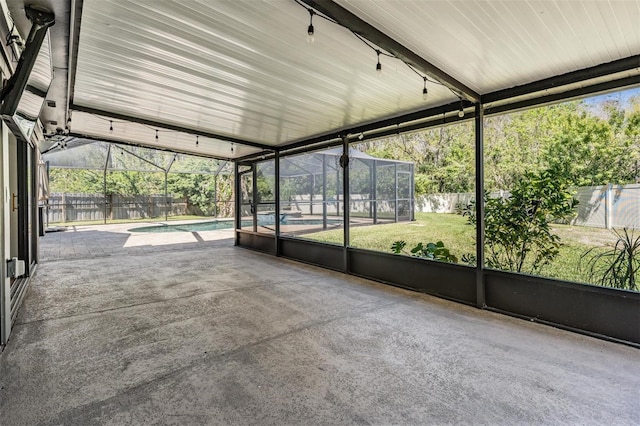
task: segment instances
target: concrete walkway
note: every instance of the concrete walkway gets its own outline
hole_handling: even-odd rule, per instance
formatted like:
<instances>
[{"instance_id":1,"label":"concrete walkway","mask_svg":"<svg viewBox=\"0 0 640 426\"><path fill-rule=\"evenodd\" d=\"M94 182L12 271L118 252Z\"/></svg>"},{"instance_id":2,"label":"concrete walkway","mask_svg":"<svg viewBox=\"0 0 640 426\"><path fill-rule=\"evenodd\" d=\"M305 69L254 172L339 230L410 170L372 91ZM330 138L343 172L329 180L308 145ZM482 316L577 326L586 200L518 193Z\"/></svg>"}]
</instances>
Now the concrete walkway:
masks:
<instances>
[{"instance_id":1,"label":"concrete walkway","mask_svg":"<svg viewBox=\"0 0 640 426\"><path fill-rule=\"evenodd\" d=\"M193 241L178 242L179 236L164 234L165 242L127 232L119 225L46 235L42 240L43 259L21 310L13 336L0 358L0 425L77 425L110 424L120 425L289 424L492 424L555 424L640 425L640 354L639 350L409 292L231 246L230 233L216 231Z\"/></svg>"}]
</instances>

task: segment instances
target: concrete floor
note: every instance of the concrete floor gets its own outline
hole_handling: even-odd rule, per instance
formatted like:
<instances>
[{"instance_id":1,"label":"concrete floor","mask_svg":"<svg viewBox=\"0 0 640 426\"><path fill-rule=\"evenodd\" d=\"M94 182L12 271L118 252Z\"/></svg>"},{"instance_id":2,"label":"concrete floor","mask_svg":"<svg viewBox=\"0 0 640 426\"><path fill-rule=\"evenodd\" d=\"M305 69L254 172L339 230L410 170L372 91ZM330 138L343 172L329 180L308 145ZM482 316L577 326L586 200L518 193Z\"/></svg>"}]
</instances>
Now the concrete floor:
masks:
<instances>
[{"instance_id":1,"label":"concrete floor","mask_svg":"<svg viewBox=\"0 0 640 426\"><path fill-rule=\"evenodd\" d=\"M500 315L230 246L230 232L200 233L196 236L163 234L165 240L126 232L127 226L120 225L50 234L41 239L43 258L20 313L12 338L0 358L0 425L180 424L203 424L551 424L640 425L640 350Z\"/></svg>"}]
</instances>

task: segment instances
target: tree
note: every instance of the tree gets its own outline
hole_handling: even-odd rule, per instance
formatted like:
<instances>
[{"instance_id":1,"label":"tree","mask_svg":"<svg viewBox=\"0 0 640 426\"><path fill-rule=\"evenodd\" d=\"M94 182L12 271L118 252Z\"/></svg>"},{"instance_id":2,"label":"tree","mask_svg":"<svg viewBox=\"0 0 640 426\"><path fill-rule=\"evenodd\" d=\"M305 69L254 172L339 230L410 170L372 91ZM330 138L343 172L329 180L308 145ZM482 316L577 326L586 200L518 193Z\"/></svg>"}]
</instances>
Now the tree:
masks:
<instances>
[{"instance_id":1,"label":"tree","mask_svg":"<svg viewBox=\"0 0 640 426\"><path fill-rule=\"evenodd\" d=\"M631 180L640 183L640 95L634 99L638 107L632 111L628 116L624 130L624 135L629 139L629 143L631 148L628 153L632 177Z\"/></svg>"},{"instance_id":2,"label":"tree","mask_svg":"<svg viewBox=\"0 0 640 426\"><path fill-rule=\"evenodd\" d=\"M559 253L560 237L552 233L549 222L554 219L562 219L572 215L577 202L569 191L567 182L560 178L557 170L544 170L536 173L528 172L516 181L510 196L505 198L490 197L485 192L485 245L486 263L488 267L516 272L538 273L544 266L552 262ZM469 224L476 225L475 205L471 204L465 212ZM465 259L474 260L472 256L465 256Z\"/></svg>"},{"instance_id":3,"label":"tree","mask_svg":"<svg viewBox=\"0 0 640 426\"><path fill-rule=\"evenodd\" d=\"M564 179L576 186L604 185L612 182L623 183L629 180L628 168L625 164L629 148L629 138L616 137L614 129L620 118L613 117L611 122L588 114L584 111L574 111L558 110L556 115L551 120L558 129L549 138L542 152L542 158L545 165L558 171Z\"/></svg>"},{"instance_id":4,"label":"tree","mask_svg":"<svg viewBox=\"0 0 640 426\"><path fill-rule=\"evenodd\" d=\"M50 182L50 192L77 193L102 193L104 189L103 177L103 173L99 171L78 169L58 168L51 168L49 172Z\"/></svg>"},{"instance_id":5,"label":"tree","mask_svg":"<svg viewBox=\"0 0 640 426\"><path fill-rule=\"evenodd\" d=\"M229 216L232 210L232 206L228 205L232 199L233 187L231 176L219 174L217 178L213 175L209 174L183 173L170 173L168 176L168 184L169 192L177 195L186 199L187 205L187 212L191 214L210 216L214 215Z\"/></svg>"},{"instance_id":6,"label":"tree","mask_svg":"<svg viewBox=\"0 0 640 426\"><path fill-rule=\"evenodd\" d=\"M472 125L466 122L434 129L426 130L410 134L394 136L389 138L358 144L356 148L376 157L397 160L414 162L415 166L415 191L416 195L438 192L465 192L472 191L475 185L474 170L474 139Z\"/></svg>"}]
</instances>

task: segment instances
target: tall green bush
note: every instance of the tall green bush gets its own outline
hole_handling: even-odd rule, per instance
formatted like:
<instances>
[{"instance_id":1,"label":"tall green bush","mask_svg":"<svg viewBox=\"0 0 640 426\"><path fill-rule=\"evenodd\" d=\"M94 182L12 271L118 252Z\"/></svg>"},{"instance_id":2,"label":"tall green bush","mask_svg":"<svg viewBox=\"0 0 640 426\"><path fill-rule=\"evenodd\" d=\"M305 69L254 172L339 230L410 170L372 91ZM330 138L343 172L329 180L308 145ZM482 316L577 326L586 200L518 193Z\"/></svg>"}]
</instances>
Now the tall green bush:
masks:
<instances>
[{"instance_id":1,"label":"tall green bush","mask_svg":"<svg viewBox=\"0 0 640 426\"><path fill-rule=\"evenodd\" d=\"M485 222L485 247L486 265L492 268L517 272L537 273L546 265L552 262L559 255L560 237L552 232L550 222L554 220L565 219L574 213L574 209L577 203L564 180L559 178L557 170L543 170L536 173L527 172L517 180L510 196L503 198L484 196ZM471 204L466 210L465 214L469 224L476 225L475 205ZM464 259L474 261L473 256L467 255Z\"/></svg>"}]
</instances>

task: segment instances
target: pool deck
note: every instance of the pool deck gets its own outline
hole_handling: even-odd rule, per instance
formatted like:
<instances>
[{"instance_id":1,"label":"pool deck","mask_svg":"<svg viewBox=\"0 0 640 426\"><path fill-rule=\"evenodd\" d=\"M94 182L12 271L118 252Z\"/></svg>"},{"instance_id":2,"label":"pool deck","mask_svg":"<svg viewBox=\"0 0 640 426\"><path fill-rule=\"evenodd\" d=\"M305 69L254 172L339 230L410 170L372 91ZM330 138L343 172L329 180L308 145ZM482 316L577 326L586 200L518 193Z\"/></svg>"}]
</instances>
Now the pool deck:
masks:
<instances>
[{"instance_id":1,"label":"pool deck","mask_svg":"<svg viewBox=\"0 0 640 426\"><path fill-rule=\"evenodd\" d=\"M160 252L170 250L175 250L177 245L181 249L201 248L223 244L228 246L233 238L233 229L210 231L158 233L140 232L135 232L134 228L164 224L173 225L195 223L203 221L151 221L145 222L99 225L71 226L58 225L67 230L58 232L49 232L40 239L40 262L46 261L66 259L145 254Z\"/></svg>"},{"instance_id":2,"label":"pool deck","mask_svg":"<svg viewBox=\"0 0 640 426\"><path fill-rule=\"evenodd\" d=\"M16 321L14 332L0 358L0 425L206 425L210 424L233 425L428 425L455 424L526 425L574 424L587 425L640 425L640 350L541 325L232 246L232 230L191 233L137 234L126 224L79 227L41 238L41 261Z\"/></svg>"}]
</instances>

